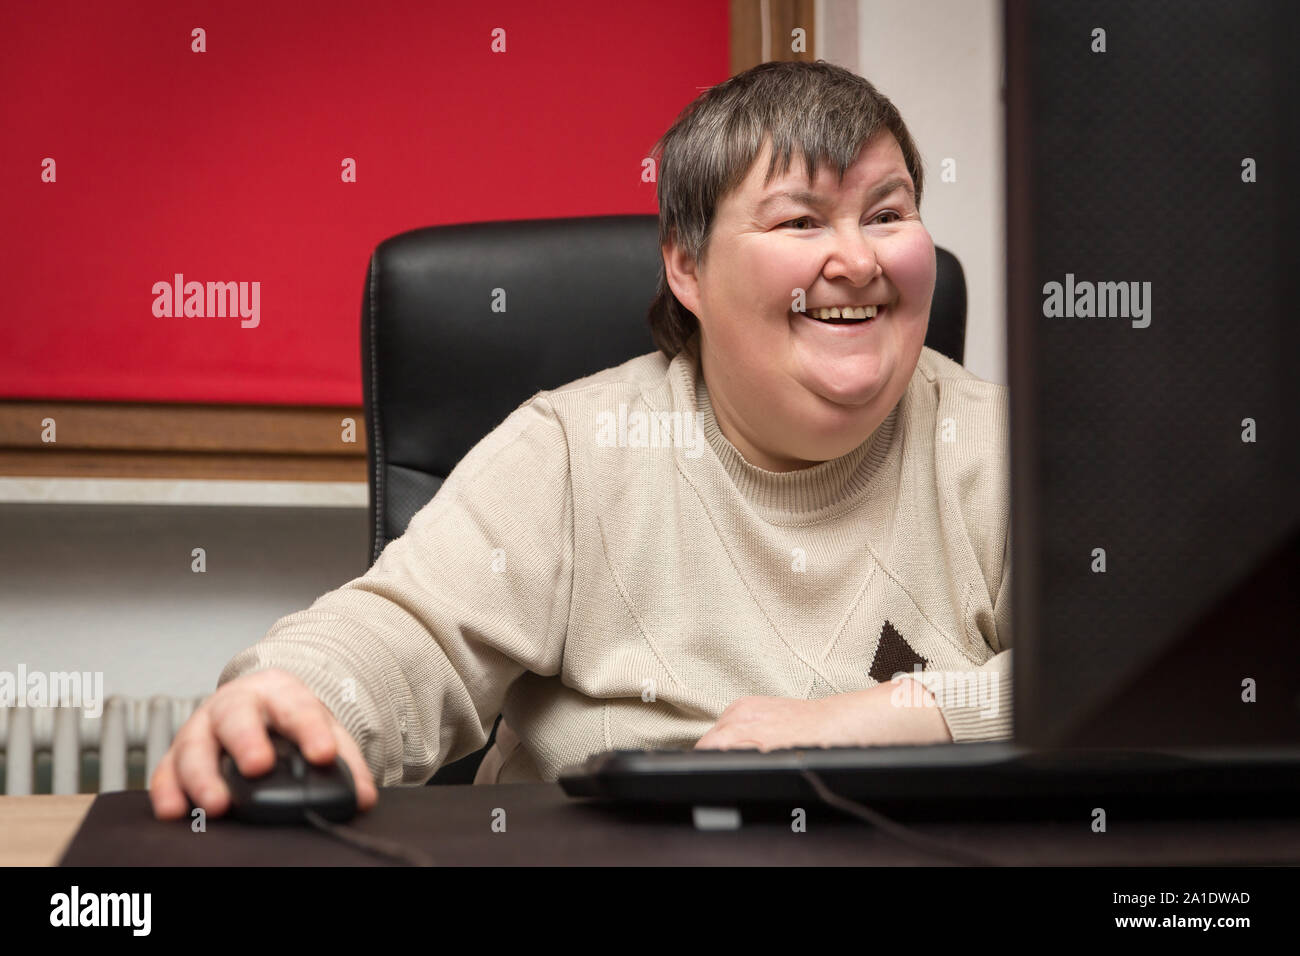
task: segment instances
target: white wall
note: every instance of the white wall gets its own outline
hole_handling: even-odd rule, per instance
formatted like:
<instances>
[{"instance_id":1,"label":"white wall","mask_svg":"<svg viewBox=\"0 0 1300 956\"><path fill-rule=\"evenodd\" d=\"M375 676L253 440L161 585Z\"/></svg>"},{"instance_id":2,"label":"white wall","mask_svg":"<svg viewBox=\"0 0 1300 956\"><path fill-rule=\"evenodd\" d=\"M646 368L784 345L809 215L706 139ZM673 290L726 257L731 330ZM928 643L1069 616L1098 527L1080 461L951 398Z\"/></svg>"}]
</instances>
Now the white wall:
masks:
<instances>
[{"instance_id":1,"label":"white wall","mask_svg":"<svg viewBox=\"0 0 1300 956\"><path fill-rule=\"evenodd\" d=\"M1000 0L818 0L816 55L866 77L896 104L921 152L926 180L921 216L936 244L951 251L962 264L967 280L968 308L965 366L981 378L1006 384L1004 145L1001 6ZM942 182L944 161L955 162L955 182Z\"/></svg>"},{"instance_id":2,"label":"white wall","mask_svg":"<svg viewBox=\"0 0 1300 956\"><path fill-rule=\"evenodd\" d=\"M20 663L30 672L103 672L104 694L143 698L157 693L188 697L210 695L225 664L235 653L259 640L279 617L307 607L320 595L365 572L368 565L368 515L364 506L319 508L0 502L0 670L17 673ZM206 552L206 572L194 573L192 551L199 546Z\"/></svg>"}]
</instances>

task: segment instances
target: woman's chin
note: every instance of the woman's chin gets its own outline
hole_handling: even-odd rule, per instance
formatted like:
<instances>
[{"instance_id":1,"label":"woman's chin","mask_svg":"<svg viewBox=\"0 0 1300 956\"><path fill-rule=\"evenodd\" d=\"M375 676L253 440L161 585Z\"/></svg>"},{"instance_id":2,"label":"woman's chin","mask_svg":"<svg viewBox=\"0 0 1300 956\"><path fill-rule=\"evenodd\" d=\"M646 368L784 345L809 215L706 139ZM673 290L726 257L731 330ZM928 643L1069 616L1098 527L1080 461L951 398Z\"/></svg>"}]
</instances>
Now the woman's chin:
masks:
<instances>
[{"instance_id":1,"label":"woman's chin","mask_svg":"<svg viewBox=\"0 0 1300 956\"><path fill-rule=\"evenodd\" d=\"M806 388L824 401L840 407L850 413L861 410L872 403L880 393L885 383L880 376L878 368L873 368L870 373L831 376L823 374L813 374L804 383Z\"/></svg>"}]
</instances>

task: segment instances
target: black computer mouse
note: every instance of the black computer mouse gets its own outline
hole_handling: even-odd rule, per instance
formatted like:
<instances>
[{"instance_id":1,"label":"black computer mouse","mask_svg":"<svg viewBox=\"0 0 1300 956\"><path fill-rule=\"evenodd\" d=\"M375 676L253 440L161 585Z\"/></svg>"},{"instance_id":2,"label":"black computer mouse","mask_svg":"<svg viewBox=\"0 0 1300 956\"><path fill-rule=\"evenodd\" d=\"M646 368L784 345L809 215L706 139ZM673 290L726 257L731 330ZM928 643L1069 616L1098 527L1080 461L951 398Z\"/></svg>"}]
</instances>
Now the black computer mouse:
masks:
<instances>
[{"instance_id":1,"label":"black computer mouse","mask_svg":"<svg viewBox=\"0 0 1300 956\"><path fill-rule=\"evenodd\" d=\"M276 761L271 770L261 776L250 778L243 777L230 753L222 753L219 769L231 795L230 817L247 823L290 824L306 822L304 812L311 809L328 821L343 822L351 819L357 812L355 785L351 772L340 755L332 765L316 765L307 760L296 743L272 729L267 731L276 753Z\"/></svg>"}]
</instances>

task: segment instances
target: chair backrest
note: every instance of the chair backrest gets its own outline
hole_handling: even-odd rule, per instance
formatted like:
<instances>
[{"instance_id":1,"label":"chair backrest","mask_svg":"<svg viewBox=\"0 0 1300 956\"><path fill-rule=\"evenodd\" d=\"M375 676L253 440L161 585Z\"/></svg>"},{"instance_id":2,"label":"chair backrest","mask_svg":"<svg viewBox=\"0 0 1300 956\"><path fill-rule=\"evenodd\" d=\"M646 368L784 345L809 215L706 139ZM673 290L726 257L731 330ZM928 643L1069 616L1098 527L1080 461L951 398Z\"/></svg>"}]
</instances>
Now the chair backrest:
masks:
<instances>
[{"instance_id":1,"label":"chair backrest","mask_svg":"<svg viewBox=\"0 0 1300 956\"><path fill-rule=\"evenodd\" d=\"M367 423L370 500L370 563L405 530L413 516L430 500L459 460L506 416L537 391L558 386L655 350L646 318L662 266L656 215L620 215L451 225L410 230L385 240L375 249L367 272L362 309L363 389ZM960 363L964 350L966 291L961 265L949 252L937 248L938 272L926 344Z\"/></svg>"}]
</instances>

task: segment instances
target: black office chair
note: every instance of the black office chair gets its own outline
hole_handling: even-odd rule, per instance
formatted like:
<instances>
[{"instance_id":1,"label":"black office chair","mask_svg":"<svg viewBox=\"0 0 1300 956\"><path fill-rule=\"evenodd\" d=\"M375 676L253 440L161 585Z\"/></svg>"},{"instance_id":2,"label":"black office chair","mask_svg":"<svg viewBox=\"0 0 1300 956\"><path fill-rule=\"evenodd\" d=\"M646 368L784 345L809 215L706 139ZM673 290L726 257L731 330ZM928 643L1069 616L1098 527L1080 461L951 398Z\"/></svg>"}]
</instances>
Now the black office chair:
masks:
<instances>
[{"instance_id":1,"label":"black office chair","mask_svg":"<svg viewBox=\"0 0 1300 956\"><path fill-rule=\"evenodd\" d=\"M367 273L362 308L362 365L368 448L371 536L368 561L373 564L386 545L404 533L412 517L433 497L450 471L474 445L536 391L561 385L655 349L646 319L661 264L656 215L619 215L452 225L411 230L386 239L374 250ZM961 264L949 252L937 248L938 274L926 344L960 363L964 350L966 291ZM429 783L470 783L496 734L495 724L486 747L438 770Z\"/></svg>"}]
</instances>

